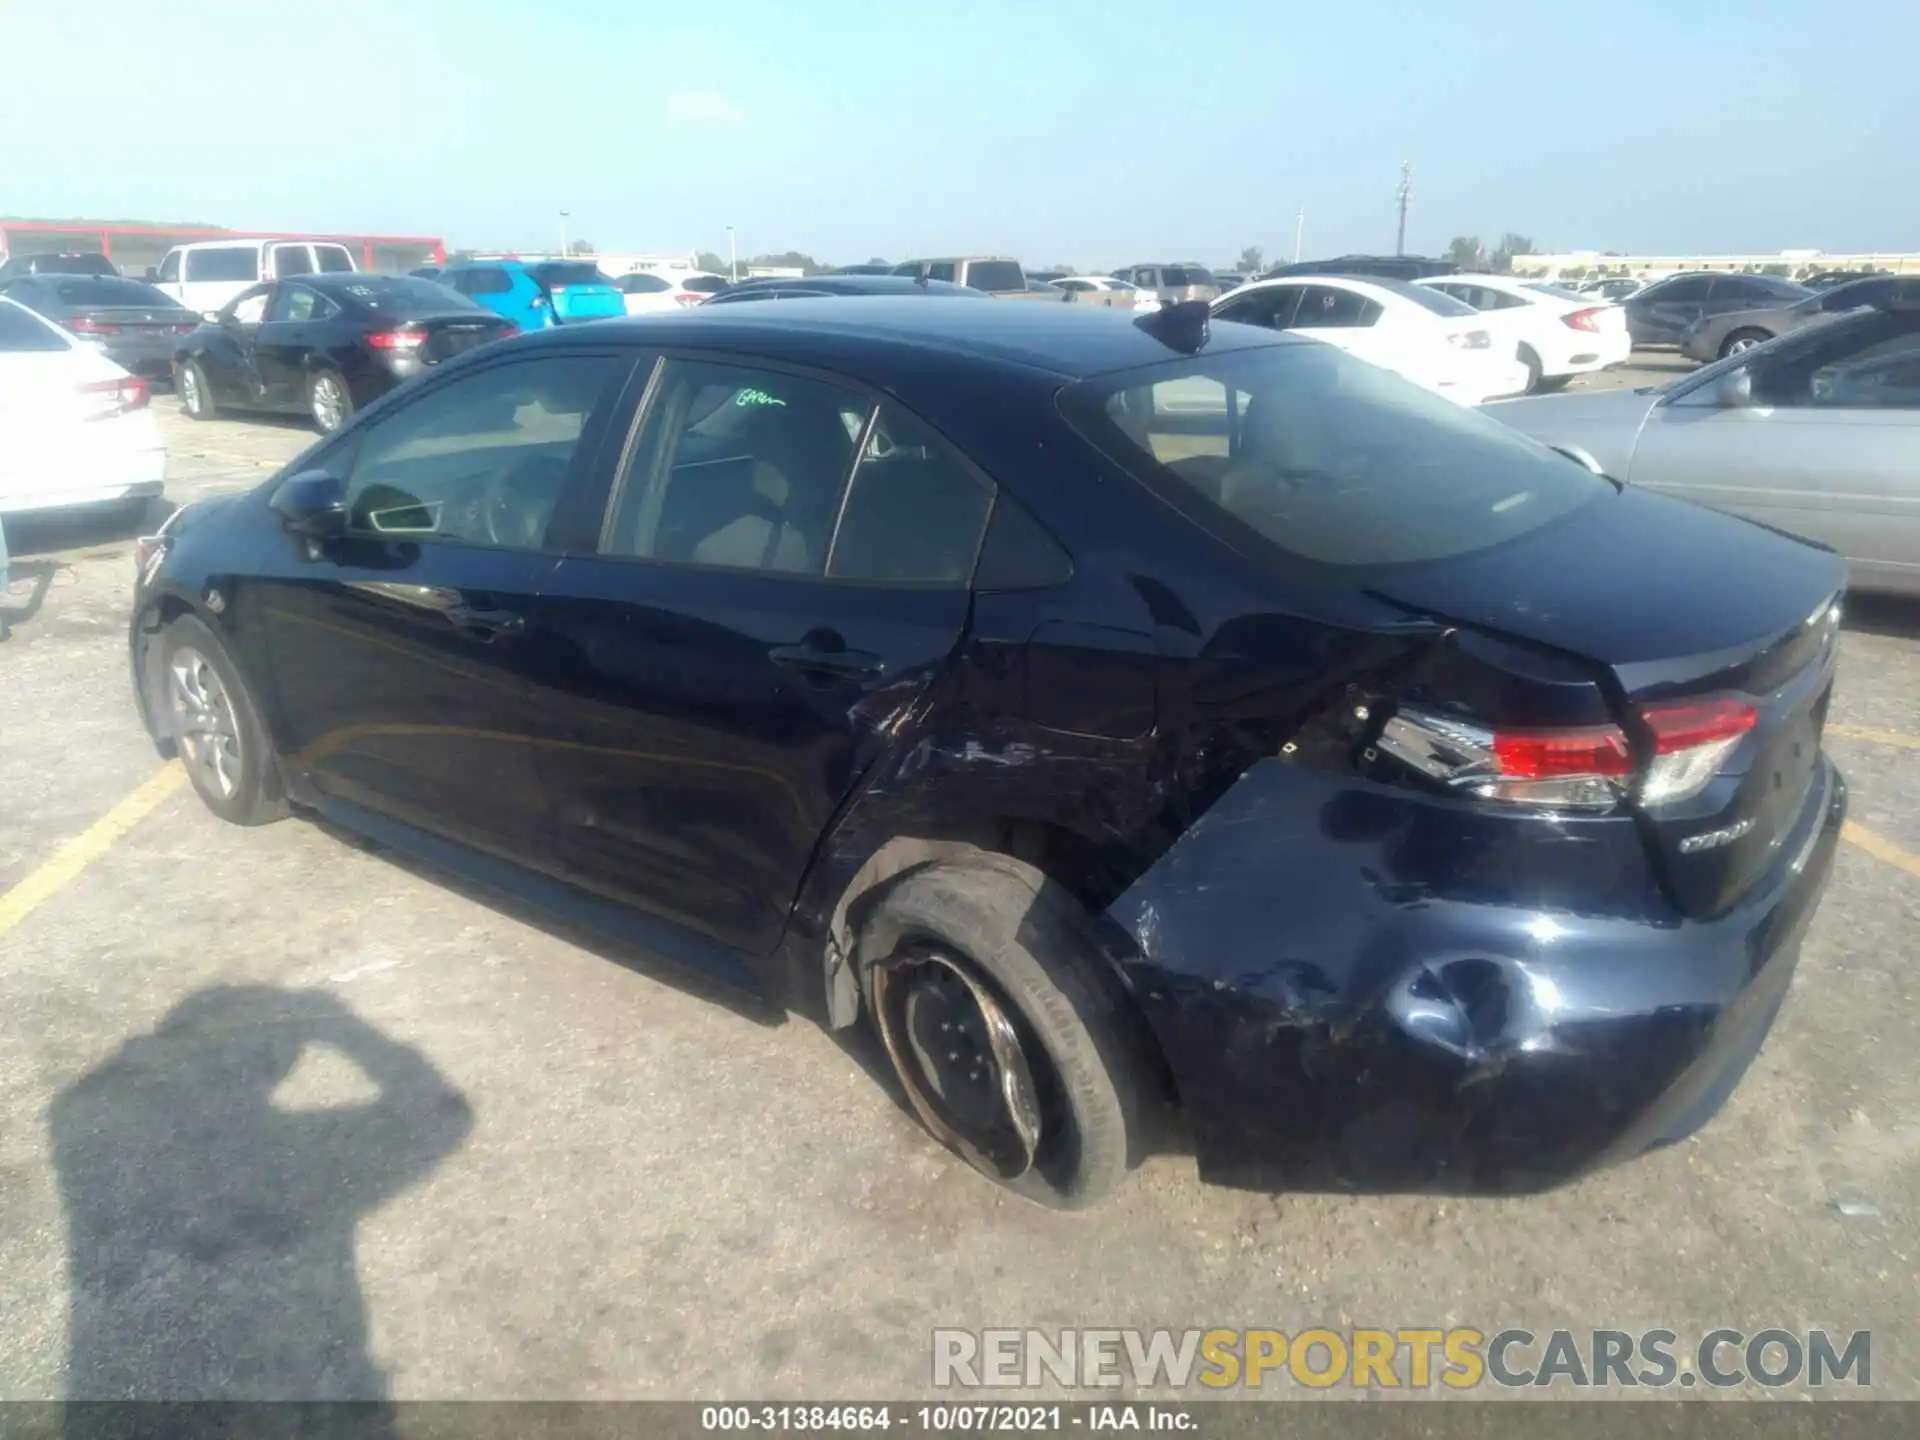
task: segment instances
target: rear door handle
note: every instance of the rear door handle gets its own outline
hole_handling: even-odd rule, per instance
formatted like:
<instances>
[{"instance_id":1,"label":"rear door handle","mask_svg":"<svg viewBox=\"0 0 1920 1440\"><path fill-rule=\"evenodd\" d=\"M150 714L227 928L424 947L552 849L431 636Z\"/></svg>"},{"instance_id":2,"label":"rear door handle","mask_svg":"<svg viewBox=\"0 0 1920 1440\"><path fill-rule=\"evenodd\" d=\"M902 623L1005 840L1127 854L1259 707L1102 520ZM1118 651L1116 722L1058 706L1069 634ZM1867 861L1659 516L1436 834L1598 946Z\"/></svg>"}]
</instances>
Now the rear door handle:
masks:
<instances>
[{"instance_id":1,"label":"rear door handle","mask_svg":"<svg viewBox=\"0 0 1920 1440\"><path fill-rule=\"evenodd\" d=\"M875 653L852 650L828 650L809 644L776 646L769 651L769 658L776 664L803 671L857 679L866 679L881 675L885 667L883 658Z\"/></svg>"},{"instance_id":2,"label":"rear door handle","mask_svg":"<svg viewBox=\"0 0 1920 1440\"><path fill-rule=\"evenodd\" d=\"M484 632L490 636L512 636L523 632L527 626L525 616L516 611L477 607L465 604L455 604L444 611L448 620L458 627Z\"/></svg>"}]
</instances>

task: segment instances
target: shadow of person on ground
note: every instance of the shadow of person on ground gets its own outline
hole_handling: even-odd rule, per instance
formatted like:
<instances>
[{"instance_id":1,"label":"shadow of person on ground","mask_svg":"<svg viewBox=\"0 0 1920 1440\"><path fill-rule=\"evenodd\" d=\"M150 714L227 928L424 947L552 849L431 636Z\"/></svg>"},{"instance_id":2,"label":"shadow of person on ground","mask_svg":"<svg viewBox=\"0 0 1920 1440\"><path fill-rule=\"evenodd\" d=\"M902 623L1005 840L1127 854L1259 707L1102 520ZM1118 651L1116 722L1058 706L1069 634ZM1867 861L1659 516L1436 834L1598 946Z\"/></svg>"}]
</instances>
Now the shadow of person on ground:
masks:
<instances>
[{"instance_id":1,"label":"shadow of person on ground","mask_svg":"<svg viewBox=\"0 0 1920 1440\"><path fill-rule=\"evenodd\" d=\"M377 1401L387 1396L386 1377L369 1355L366 1307L355 1272L355 1231L360 1219L424 1177L463 1142L473 1123L469 1103L417 1050L383 1036L330 994L263 987L213 987L184 999L151 1034L137 1036L61 1093L50 1107L51 1142L69 1232L70 1344L68 1394L74 1400L242 1399ZM378 1094L322 1108L290 1108L274 1094L304 1055L317 1049L338 1052Z\"/></svg>"}]
</instances>

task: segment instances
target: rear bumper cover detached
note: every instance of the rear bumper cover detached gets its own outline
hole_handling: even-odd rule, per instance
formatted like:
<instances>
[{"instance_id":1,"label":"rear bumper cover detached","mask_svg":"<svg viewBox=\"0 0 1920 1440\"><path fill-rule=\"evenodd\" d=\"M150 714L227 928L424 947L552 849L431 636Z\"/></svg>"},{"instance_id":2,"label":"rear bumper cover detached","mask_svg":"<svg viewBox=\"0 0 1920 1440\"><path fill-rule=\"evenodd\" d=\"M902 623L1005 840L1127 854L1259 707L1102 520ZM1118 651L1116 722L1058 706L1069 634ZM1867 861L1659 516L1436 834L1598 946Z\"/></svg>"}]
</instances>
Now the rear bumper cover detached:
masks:
<instances>
[{"instance_id":1,"label":"rear bumper cover detached","mask_svg":"<svg viewBox=\"0 0 1920 1440\"><path fill-rule=\"evenodd\" d=\"M1688 1135L1716 1113L1760 1047L1787 990L1805 928L1825 887L1846 808L1845 782L1823 756L1804 807L1766 877L1730 912L1708 921L1683 918L1666 899L1632 820L1507 816L1262 760L1109 910L1127 970L1172 1071L1206 1180L1270 1189L1511 1193L1541 1190Z\"/></svg>"}]
</instances>

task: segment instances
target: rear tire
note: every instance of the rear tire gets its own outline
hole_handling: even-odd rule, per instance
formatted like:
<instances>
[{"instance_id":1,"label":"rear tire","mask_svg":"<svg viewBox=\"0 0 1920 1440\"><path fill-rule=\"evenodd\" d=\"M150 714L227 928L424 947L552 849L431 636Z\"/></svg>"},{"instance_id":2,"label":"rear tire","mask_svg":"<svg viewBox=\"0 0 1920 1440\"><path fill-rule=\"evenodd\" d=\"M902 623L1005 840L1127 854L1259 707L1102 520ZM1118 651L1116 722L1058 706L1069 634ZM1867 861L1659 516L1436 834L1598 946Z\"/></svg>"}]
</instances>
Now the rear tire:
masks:
<instances>
[{"instance_id":1,"label":"rear tire","mask_svg":"<svg viewBox=\"0 0 1920 1440\"><path fill-rule=\"evenodd\" d=\"M1049 1208L1085 1208L1100 1201L1126 1173L1144 1130L1142 1082L1148 1071L1139 1015L1093 941L1086 914L1072 897L1029 864L982 851L970 859L939 862L911 873L887 890L862 925L855 954L868 1011L915 1113L933 1136L1005 1188Z\"/></svg>"},{"instance_id":2,"label":"rear tire","mask_svg":"<svg viewBox=\"0 0 1920 1440\"><path fill-rule=\"evenodd\" d=\"M189 360L175 368L175 388L183 411L192 419L202 421L216 419L218 411L204 372L197 362Z\"/></svg>"},{"instance_id":3,"label":"rear tire","mask_svg":"<svg viewBox=\"0 0 1920 1440\"><path fill-rule=\"evenodd\" d=\"M219 637L199 619L188 614L173 621L162 634L150 683L149 712L175 742L178 754L197 793L216 816L238 825L258 825L282 818L288 811L273 748L251 692Z\"/></svg>"},{"instance_id":4,"label":"rear tire","mask_svg":"<svg viewBox=\"0 0 1920 1440\"><path fill-rule=\"evenodd\" d=\"M343 377L334 369L322 369L312 373L308 380L308 408L313 421L322 434L331 434L341 428L353 414L355 408L351 393Z\"/></svg>"},{"instance_id":5,"label":"rear tire","mask_svg":"<svg viewBox=\"0 0 1920 1440\"><path fill-rule=\"evenodd\" d=\"M1530 346L1520 345L1516 353L1516 358L1525 366L1527 373L1527 383L1524 393L1530 394L1539 393L1543 383L1542 364L1537 354Z\"/></svg>"},{"instance_id":6,"label":"rear tire","mask_svg":"<svg viewBox=\"0 0 1920 1440\"><path fill-rule=\"evenodd\" d=\"M1574 377L1570 374L1543 376L1535 388L1538 393L1554 393L1565 389Z\"/></svg>"},{"instance_id":7,"label":"rear tire","mask_svg":"<svg viewBox=\"0 0 1920 1440\"><path fill-rule=\"evenodd\" d=\"M1719 354L1722 359L1762 344L1774 338L1769 332L1758 328L1744 328L1731 333L1722 344Z\"/></svg>"}]
</instances>

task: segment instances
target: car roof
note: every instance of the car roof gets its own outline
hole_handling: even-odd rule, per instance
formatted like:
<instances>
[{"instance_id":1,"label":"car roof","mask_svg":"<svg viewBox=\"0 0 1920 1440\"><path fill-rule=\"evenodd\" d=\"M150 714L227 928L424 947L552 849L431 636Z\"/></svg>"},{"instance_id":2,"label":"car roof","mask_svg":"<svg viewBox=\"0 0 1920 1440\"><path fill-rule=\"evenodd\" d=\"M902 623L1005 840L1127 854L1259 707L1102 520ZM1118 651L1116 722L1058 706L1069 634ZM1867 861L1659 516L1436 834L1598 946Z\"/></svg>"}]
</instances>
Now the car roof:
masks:
<instances>
[{"instance_id":1,"label":"car roof","mask_svg":"<svg viewBox=\"0 0 1920 1440\"><path fill-rule=\"evenodd\" d=\"M931 289L947 292L981 293L950 282L930 280L924 286L913 276L862 274L829 274L809 277L755 277L731 286L727 293L755 293L784 288L821 290L833 294L858 295L913 295Z\"/></svg>"},{"instance_id":2,"label":"car roof","mask_svg":"<svg viewBox=\"0 0 1920 1440\"><path fill-rule=\"evenodd\" d=\"M990 301L967 305L927 305L906 295L821 297L787 304L701 306L691 311L596 321L591 328L595 341L620 337L642 344L732 350L771 360L858 373L865 362L908 356L956 357L1014 365L1068 380L1179 359L1182 353L1155 339L1130 313L1068 305ZM1213 327L1204 354L1312 341L1250 326ZM522 346L564 344L579 337L579 326L542 331L508 343Z\"/></svg>"}]
</instances>

